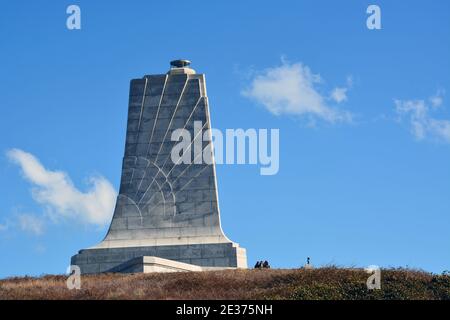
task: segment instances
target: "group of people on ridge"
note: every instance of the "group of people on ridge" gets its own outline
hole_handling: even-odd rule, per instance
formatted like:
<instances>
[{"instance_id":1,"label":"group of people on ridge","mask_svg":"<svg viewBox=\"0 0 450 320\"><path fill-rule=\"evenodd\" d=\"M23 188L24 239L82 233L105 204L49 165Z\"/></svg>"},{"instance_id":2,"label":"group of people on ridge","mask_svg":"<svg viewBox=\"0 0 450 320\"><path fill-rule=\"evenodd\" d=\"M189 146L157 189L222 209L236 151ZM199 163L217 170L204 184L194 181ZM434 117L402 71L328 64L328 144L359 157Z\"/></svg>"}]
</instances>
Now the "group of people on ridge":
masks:
<instances>
[{"instance_id":1,"label":"group of people on ridge","mask_svg":"<svg viewBox=\"0 0 450 320\"><path fill-rule=\"evenodd\" d=\"M270 266L267 260L263 261L257 261L254 267L256 269L264 269L262 268L266 269L270 268Z\"/></svg>"}]
</instances>

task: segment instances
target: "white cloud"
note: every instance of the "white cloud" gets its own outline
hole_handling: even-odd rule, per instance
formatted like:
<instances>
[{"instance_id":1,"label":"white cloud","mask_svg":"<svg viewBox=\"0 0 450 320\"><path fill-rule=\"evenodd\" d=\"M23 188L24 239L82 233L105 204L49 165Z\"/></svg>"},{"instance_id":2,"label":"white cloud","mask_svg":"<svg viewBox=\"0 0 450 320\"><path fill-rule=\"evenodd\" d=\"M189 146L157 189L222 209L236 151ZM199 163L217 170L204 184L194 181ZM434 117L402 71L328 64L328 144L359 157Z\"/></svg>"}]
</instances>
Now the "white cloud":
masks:
<instances>
[{"instance_id":1,"label":"white cloud","mask_svg":"<svg viewBox=\"0 0 450 320\"><path fill-rule=\"evenodd\" d=\"M337 103L341 103L347 101L348 99L347 93L353 86L353 80L352 76L347 76L346 83L346 87L337 87L333 89L330 95L330 98Z\"/></svg>"},{"instance_id":2,"label":"white cloud","mask_svg":"<svg viewBox=\"0 0 450 320\"><path fill-rule=\"evenodd\" d=\"M443 101L438 102L434 101L430 98L431 107L427 104L425 100L394 100L397 114L402 118L407 117L411 126L411 131L417 140L422 140L430 136L438 138L450 143L450 121L446 120L433 118L429 113L436 107L440 106Z\"/></svg>"},{"instance_id":3,"label":"white cloud","mask_svg":"<svg viewBox=\"0 0 450 320\"><path fill-rule=\"evenodd\" d=\"M30 233L34 235L42 235L44 232L44 221L39 217L34 215L28 214L21 214L19 215L18 216L18 224L20 228L22 231Z\"/></svg>"},{"instance_id":4,"label":"white cloud","mask_svg":"<svg viewBox=\"0 0 450 320\"><path fill-rule=\"evenodd\" d=\"M347 93L348 89L346 88L342 88L336 87L331 93L331 97L335 102L340 103L342 102L347 101Z\"/></svg>"},{"instance_id":5,"label":"white cloud","mask_svg":"<svg viewBox=\"0 0 450 320\"><path fill-rule=\"evenodd\" d=\"M312 73L309 67L299 63L290 64L284 61L281 66L267 69L257 75L252 79L250 87L242 92L244 96L251 98L266 107L267 110L276 115L280 115L284 114L302 116L312 116L330 122L346 122L351 121L351 114L347 111L337 109L327 105L326 100L319 92L317 87L322 81L320 75Z\"/></svg>"},{"instance_id":6,"label":"white cloud","mask_svg":"<svg viewBox=\"0 0 450 320\"><path fill-rule=\"evenodd\" d=\"M18 149L13 149L6 152L9 159L21 167L24 177L33 184L32 193L33 198L39 203L43 205L56 218L60 217L73 218L79 221L100 226L107 224L110 220L113 212L116 196L116 192L110 182L104 178L99 176L89 178L89 184L90 188L85 192L78 190L73 184L70 178L66 173L59 171L51 171L44 168L37 158L31 154Z\"/></svg>"},{"instance_id":7,"label":"white cloud","mask_svg":"<svg viewBox=\"0 0 450 320\"><path fill-rule=\"evenodd\" d=\"M5 231L9 228L8 227L6 224L0 224L0 232Z\"/></svg>"},{"instance_id":8,"label":"white cloud","mask_svg":"<svg viewBox=\"0 0 450 320\"><path fill-rule=\"evenodd\" d=\"M444 91L442 90L438 90L438 92L434 95L429 98L429 100L432 106L436 108L440 107L443 103L443 99Z\"/></svg>"}]
</instances>

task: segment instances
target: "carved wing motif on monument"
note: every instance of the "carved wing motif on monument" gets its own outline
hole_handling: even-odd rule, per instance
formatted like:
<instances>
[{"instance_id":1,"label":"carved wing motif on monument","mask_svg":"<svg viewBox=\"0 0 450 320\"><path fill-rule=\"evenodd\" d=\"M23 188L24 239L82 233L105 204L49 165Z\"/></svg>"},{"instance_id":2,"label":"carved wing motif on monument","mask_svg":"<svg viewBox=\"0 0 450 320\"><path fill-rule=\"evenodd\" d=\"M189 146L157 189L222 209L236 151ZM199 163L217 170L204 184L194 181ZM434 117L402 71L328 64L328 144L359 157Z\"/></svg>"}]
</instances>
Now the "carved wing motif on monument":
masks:
<instances>
[{"instance_id":1,"label":"carved wing motif on monument","mask_svg":"<svg viewBox=\"0 0 450 320\"><path fill-rule=\"evenodd\" d=\"M167 176L162 169L148 159L141 157L129 157L126 161L130 168L123 170L121 186L121 195L128 198L137 208L141 216L152 215L172 215L176 214L175 195L173 191L172 184Z\"/></svg>"},{"instance_id":2,"label":"carved wing motif on monument","mask_svg":"<svg viewBox=\"0 0 450 320\"><path fill-rule=\"evenodd\" d=\"M207 97L200 94L200 83L198 78L191 78L187 75L165 75L133 80L131 84L126 143L120 191L120 196L116 210L119 210L119 202L124 202L130 208L130 212L123 212L126 216L138 214L141 219L146 216L169 218L179 213L202 214L209 214L216 210L217 204L214 181L214 169L212 164L198 163L196 157L203 155L193 155L191 165L179 162L174 163L171 158L171 151L178 141L172 141L172 133L178 129L187 130L191 136L191 141L187 152L192 153L197 141L201 140L202 151L209 143L202 140L204 132L210 128L207 101ZM201 130L195 130L195 121L201 122Z\"/></svg>"}]
</instances>

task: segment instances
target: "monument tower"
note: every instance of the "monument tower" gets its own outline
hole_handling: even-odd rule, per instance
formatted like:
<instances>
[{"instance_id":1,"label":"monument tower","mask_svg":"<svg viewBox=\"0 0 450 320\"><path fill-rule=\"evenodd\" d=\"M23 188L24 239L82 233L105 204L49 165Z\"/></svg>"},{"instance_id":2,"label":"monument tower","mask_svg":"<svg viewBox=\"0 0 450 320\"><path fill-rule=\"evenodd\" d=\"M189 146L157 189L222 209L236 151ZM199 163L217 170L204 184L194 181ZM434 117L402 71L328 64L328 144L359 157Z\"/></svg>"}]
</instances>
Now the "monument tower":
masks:
<instances>
[{"instance_id":1,"label":"monument tower","mask_svg":"<svg viewBox=\"0 0 450 320\"><path fill-rule=\"evenodd\" d=\"M176 60L171 62L171 68L167 74L157 75L147 75L140 79L132 79L130 88L127 129L120 188L111 224L107 234L103 241L92 248L80 250L78 254L72 257L71 264L79 266L83 274L106 272L141 272L162 271L207 270L218 268L247 268L246 251L230 240L223 233L220 222L215 165L194 161L190 164L172 161L171 150L178 141L172 141L172 132L177 129L187 129L192 137L192 148L196 141L200 141L205 148L209 142L201 140L206 131L211 128L205 78L204 74L198 74L189 67L190 62L186 60ZM202 127L200 134L194 130L194 121L201 121Z\"/></svg>"}]
</instances>

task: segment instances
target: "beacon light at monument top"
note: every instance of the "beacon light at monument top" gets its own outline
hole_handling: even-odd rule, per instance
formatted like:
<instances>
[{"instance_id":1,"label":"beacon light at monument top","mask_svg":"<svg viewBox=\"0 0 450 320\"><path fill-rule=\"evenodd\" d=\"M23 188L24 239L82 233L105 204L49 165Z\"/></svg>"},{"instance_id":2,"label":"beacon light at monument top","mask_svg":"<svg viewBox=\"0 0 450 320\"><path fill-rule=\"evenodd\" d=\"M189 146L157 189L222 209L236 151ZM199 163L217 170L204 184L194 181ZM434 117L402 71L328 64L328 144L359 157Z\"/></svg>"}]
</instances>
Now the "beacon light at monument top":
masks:
<instances>
[{"instance_id":1,"label":"beacon light at monument top","mask_svg":"<svg viewBox=\"0 0 450 320\"><path fill-rule=\"evenodd\" d=\"M79 266L82 274L108 272L143 272L192 271L211 270L229 268L247 268L246 250L227 238L221 228L218 202L215 164L194 164L174 163L171 158L171 150L177 142L171 140L171 135L174 130L183 128L191 132L193 146L196 139L201 139L204 132L211 128L205 78L204 74L196 74L188 60L176 60L171 62L171 68L167 74L157 75L147 75L140 79L132 79L130 88L127 129L120 187L115 209L108 233L102 242L92 248L80 250L71 260L71 265ZM194 121L203 121L203 131L194 138Z\"/></svg>"}]
</instances>

